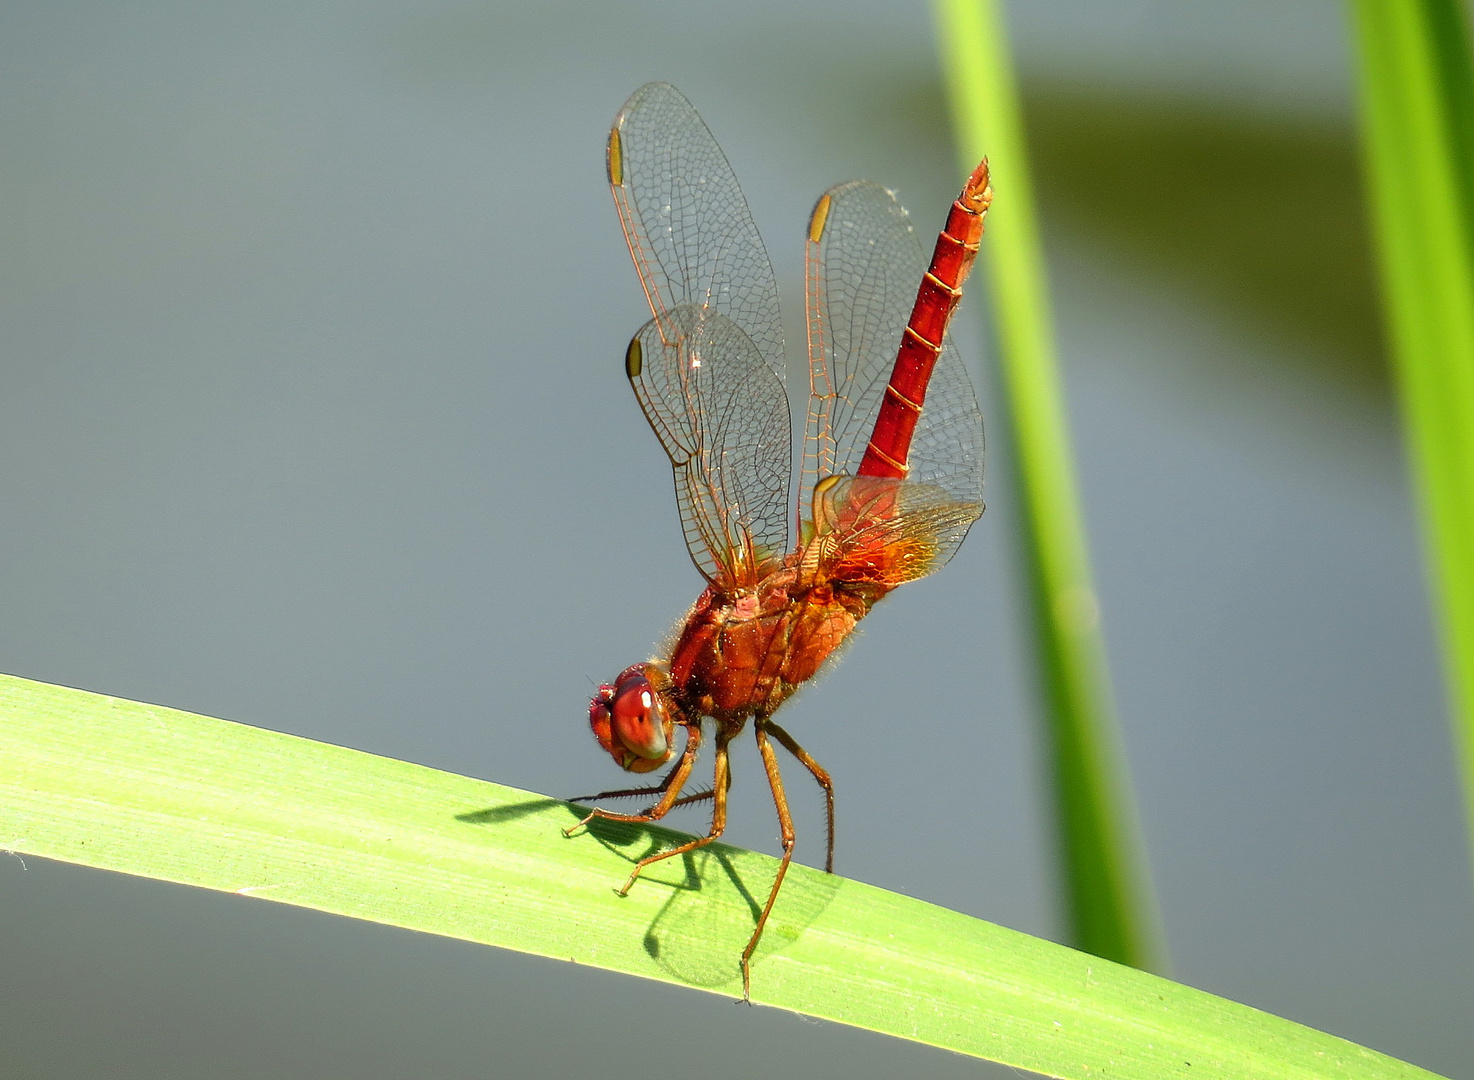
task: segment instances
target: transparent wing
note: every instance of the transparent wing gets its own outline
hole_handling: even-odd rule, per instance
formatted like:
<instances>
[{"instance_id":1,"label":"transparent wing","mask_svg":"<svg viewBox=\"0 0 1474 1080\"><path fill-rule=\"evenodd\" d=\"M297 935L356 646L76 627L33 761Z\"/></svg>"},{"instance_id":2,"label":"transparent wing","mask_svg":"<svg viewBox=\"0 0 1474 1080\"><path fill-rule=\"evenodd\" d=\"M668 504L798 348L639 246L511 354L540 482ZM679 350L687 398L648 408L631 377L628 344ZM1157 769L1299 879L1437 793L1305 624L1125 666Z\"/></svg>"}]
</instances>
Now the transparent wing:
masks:
<instances>
[{"instance_id":1,"label":"transparent wing","mask_svg":"<svg viewBox=\"0 0 1474 1080\"><path fill-rule=\"evenodd\" d=\"M663 320L651 319L632 340L625 366L640 404L673 464L677 500L689 550L699 570L710 580L732 586L752 585L781 562L787 546L789 462L772 454L773 445L788 446L790 421L785 389L750 338L734 321L708 308L682 305L667 313Z\"/></svg>"},{"instance_id":2,"label":"transparent wing","mask_svg":"<svg viewBox=\"0 0 1474 1080\"><path fill-rule=\"evenodd\" d=\"M983 510L981 502L963 502L935 484L883 477L838 476L819 483L814 500L814 565L823 577L843 582L851 588L875 587L879 593L932 572L948 561Z\"/></svg>"},{"instance_id":3,"label":"transparent wing","mask_svg":"<svg viewBox=\"0 0 1474 1080\"><path fill-rule=\"evenodd\" d=\"M831 511L815 503L815 489L828 478L853 475L862 459L928 259L906 213L888 190L868 181L854 181L831 188L816 207L808 249L806 281L811 388L798 507L799 518L821 525L817 518ZM967 525L982 513L983 425L975 394L957 348L948 339L936 364L911 447L907 484L919 485L915 496L896 496L894 512L920 514L912 525L894 521L883 524L900 539L910 530L936 529L934 549L925 561L927 573L945 563L967 532L955 529L956 514L938 512L941 501L966 507ZM883 522L877 517L868 527L879 528Z\"/></svg>"},{"instance_id":4,"label":"transparent wing","mask_svg":"<svg viewBox=\"0 0 1474 1080\"><path fill-rule=\"evenodd\" d=\"M631 370L632 384L676 471L678 505L692 559L709 580L726 574L729 584L741 584L771 550L781 555L787 548L787 514L792 460L790 417L784 383L783 341L776 282L772 268L732 169L708 128L685 97L669 84L651 83L636 91L615 120L608 146L609 177L628 243L654 315L631 344L644 355L638 371Z\"/></svg>"}]
</instances>

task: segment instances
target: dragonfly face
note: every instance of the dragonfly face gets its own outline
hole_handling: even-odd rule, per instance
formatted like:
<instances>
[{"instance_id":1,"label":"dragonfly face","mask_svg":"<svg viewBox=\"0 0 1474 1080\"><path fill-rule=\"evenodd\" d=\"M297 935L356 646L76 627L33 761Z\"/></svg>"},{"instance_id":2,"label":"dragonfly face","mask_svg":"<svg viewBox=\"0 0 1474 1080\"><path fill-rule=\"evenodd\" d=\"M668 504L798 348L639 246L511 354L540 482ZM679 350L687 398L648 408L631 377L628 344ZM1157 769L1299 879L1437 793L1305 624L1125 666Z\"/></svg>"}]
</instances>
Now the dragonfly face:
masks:
<instances>
[{"instance_id":1,"label":"dragonfly face","mask_svg":"<svg viewBox=\"0 0 1474 1080\"><path fill-rule=\"evenodd\" d=\"M648 664L636 664L623 671L613 684L604 684L590 701L589 722L597 741L624 770L637 773L650 772L665 764L673 754L672 739L674 724L669 708L651 682Z\"/></svg>"}]
</instances>

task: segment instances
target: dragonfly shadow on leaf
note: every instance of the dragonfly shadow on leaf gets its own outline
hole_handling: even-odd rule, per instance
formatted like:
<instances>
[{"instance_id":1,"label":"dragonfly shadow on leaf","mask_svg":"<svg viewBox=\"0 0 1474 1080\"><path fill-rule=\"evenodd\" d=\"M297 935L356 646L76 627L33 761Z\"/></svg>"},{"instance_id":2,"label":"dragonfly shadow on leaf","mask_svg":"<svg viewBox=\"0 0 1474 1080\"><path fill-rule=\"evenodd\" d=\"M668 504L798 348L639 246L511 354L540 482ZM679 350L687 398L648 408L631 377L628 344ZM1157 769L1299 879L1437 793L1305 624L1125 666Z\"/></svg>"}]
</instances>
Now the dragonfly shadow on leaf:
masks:
<instances>
[{"instance_id":1,"label":"dragonfly shadow on leaf","mask_svg":"<svg viewBox=\"0 0 1474 1080\"><path fill-rule=\"evenodd\" d=\"M777 867L777 860L764 854L717 843L648 866L633 885L633 891L663 890L667 895L642 939L645 952L670 976L689 985L708 988L740 984L741 974L737 961L758 920ZM830 904L845 879L793 863L752 963L758 969L767 957L788 949ZM652 824L594 819L569 842L588 837L619 858L610 861L609 888L618 888L635 862L689 840L691 835ZM558 809L567 812L571 825L585 818L585 807L551 798L537 798L456 814L456 820L474 825L496 825L544 814L554 818Z\"/></svg>"},{"instance_id":2,"label":"dragonfly shadow on leaf","mask_svg":"<svg viewBox=\"0 0 1474 1080\"><path fill-rule=\"evenodd\" d=\"M595 818L581 829L605 848L631 864L690 839L689 834L645 823L613 821ZM574 806L578 821L583 819L582 807ZM639 880L644 882L650 874L648 869ZM627 868L618 868L615 873L628 873Z\"/></svg>"},{"instance_id":3,"label":"dragonfly shadow on leaf","mask_svg":"<svg viewBox=\"0 0 1474 1080\"><path fill-rule=\"evenodd\" d=\"M606 848L631 863L690 838L687 834L651 825L594 819L582 830L597 840ZM584 820L587 814L586 806L548 797L541 797L457 814L454 819L468 824L493 825L511 822L537 815L554 816L554 812L560 808L567 814L570 827ZM630 854L628 848L641 841L646 848L637 854Z\"/></svg>"},{"instance_id":4,"label":"dragonfly shadow on leaf","mask_svg":"<svg viewBox=\"0 0 1474 1080\"><path fill-rule=\"evenodd\" d=\"M644 947L653 960L671 976L689 985L711 988L728 984L740 985L741 973L737 961L758 920L776 869L776 860L758 853L715 844L649 868L635 887L667 887L670 893L645 934ZM757 970L768 956L788 949L831 903L844 879L794 864L771 915L752 966Z\"/></svg>"},{"instance_id":5,"label":"dragonfly shadow on leaf","mask_svg":"<svg viewBox=\"0 0 1474 1080\"><path fill-rule=\"evenodd\" d=\"M545 797L525 801L484 808L455 815L456 820L470 824L496 824L550 811L554 807L567 805L560 800Z\"/></svg>"}]
</instances>

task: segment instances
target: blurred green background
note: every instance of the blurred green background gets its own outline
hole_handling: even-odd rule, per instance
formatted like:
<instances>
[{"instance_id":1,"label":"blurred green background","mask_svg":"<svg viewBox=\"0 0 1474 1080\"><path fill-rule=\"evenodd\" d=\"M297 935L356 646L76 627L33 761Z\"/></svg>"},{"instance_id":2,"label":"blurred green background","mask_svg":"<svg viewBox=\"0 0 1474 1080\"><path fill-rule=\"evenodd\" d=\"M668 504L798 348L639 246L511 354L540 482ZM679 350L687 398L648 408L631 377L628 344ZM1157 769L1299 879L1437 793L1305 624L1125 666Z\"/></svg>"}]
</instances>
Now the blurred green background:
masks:
<instances>
[{"instance_id":1,"label":"blurred green background","mask_svg":"<svg viewBox=\"0 0 1474 1080\"><path fill-rule=\"evenodd\" d=\"M4 366L0 395L0 667L16 674L228 717L557 795L617 784L582 720L590 687L646 653L698 592L670 499L668 470L624 383L620 358L644 306L603 181L603 134L627 93L651 78L675 81L705 114L741 177L785 290L793 358L800 357L802 227L813 198L831 182L862 175L897 188L925 233L938 225L957 186L927 4L699 3L71 3L0 11ZM1011 9L1044 219L1073 427L1119 712L1176 978L1456 1076L1471 1076L1474 904L1364 224L1341 6L1329 1L1222 5L1041 0ZM0 899L8 932L0 988L7 1077L647 1075L976 1076L989 1068L951 1055L662 986L247 900L0 856ZM785 709L785 723L837 778L840 872L1047 937L1060 930L1012 548L1016 509L976 286L957 327L992 422L989 510L952 566L888 600L835 673ZM755 755L738 755L732 842L775 851L775 826ZM797 803L801 861L822 858L820 806Z\"/></svg>"}]
</instances>

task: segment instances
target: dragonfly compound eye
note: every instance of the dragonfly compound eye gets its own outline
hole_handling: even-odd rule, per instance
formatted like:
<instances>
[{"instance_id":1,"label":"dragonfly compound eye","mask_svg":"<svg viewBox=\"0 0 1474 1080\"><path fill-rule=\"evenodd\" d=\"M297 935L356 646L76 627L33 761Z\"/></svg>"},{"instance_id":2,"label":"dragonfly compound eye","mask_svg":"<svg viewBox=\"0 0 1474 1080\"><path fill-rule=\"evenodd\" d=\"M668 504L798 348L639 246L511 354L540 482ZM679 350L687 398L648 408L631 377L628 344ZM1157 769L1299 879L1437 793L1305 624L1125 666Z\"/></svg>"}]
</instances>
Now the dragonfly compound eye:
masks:
<instances>
[{"instance_id":1,"label":"dragonfly compound eye","mask_svg":"<svg viewBox=\"0 0 1474 1080\"><path fill-rule=\"evenodd\" d=\"M611 716L609 706L612 702L615 688L611 685L605 684L600 687L597 695L591 699L589 709L589 723L597 741L604 750L612 754L618 762L623 755L616 751L611 729Z\"/></svg>"},{"instance_id":2,"label":"dragonfly compound eye","mask_svg":"<svg viewBox=\"0 0 1474 1080\"><path fill-rule=\"evenodd\" d=\"M674 724L659 695L645 675L623 673L606 699L602 687L600 697L591 702L590 723L599 742L624 769L640 773L655 770L672 756L671 740Z\"/></svg>"}]
</instances>

